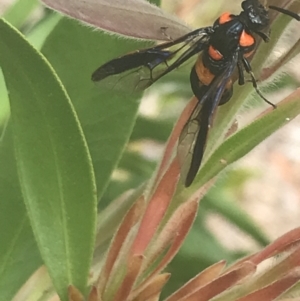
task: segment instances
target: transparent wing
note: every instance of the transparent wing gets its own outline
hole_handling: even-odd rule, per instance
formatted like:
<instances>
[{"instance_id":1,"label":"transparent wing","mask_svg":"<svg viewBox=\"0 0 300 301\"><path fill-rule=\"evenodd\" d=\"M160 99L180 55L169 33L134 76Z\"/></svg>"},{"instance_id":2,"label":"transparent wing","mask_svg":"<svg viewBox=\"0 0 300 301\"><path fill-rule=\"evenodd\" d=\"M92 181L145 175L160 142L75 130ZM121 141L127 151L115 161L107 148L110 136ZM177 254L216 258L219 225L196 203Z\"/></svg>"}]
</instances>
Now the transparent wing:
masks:
<instances>
[{"instance_id":1,"label":"transparent wing","mask_svg":"<svg viewBox=\"0 0 300 301\"><path fill-rule=\"evenodd\" d=\"M190 186L194 179L200 166L205 148L208 132L209 125L208 118L208 112L203 113L208 110L210 103L206 102L204 106L199 103L190 117L183 129L180 136L177 150L179 157L181 168L181 177L184 179L186 187ZM194 162L197 158L199 162Z\"/></svg>"},{"instance_id":2,"label":"transparent wing","mask_svg":"<svg viewBox=\"0 0 300 301\"><path fill-rule=\"evenodd\" d=\"M184 127L179 139L178 150L178 154L181 164L181 174L184 179L186 187L190 186L194 179L200 167L204 152L208 135L208 132L211 125L214 114L229 81L230 80L236 66L238 59L238 54L236 53L228 63L227 68L220 75L216 76L209 86L203 87L205 88L202 96L199 100L199 104L197 105L188 121Z\"/></svg>"},{"instance_id":3,"label":"transparent wing","mask_svg":"<svg viewBox=\"0 0 300 301\"><path fill-rule=\"evenodd\" d=\"M178 67L194 55L202 51L208 41L212 28L210 27L198 29L176 40L164 43L152 48L137 51L112 60L99 67L92 75L92 80L95 82L105 82L106 86L120 90L128 90L139 91L147 88L160 78Z\"/></svg>"}]
</instances>

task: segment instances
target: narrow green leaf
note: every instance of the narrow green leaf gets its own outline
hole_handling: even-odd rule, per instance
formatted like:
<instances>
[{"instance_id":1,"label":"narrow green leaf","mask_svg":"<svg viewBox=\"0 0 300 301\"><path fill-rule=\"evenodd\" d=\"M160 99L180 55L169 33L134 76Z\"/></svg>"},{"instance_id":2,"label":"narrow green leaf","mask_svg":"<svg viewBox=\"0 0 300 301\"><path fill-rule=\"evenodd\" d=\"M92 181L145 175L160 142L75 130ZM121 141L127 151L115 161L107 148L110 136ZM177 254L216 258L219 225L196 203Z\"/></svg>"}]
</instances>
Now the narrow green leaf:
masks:
<instances>
[{"instance_id":1,"label":"narrow green leaf","mask_svg":"<svg viewBox=\"0 0 300 301\"><path fill-rule=\"evenodd\" d=\"M111 89L104 89L91 81L91 74L100 66L109 60L134 50L142 48L151 44L138 41L120 39L119 37L108 35L102 32L98 32L83 26L76 21L68 19L62 19L57 26L51 33L46 41L42 51L51 63L54 68L61 79L71 98L81 123L90 151L95 172L98 197L101 197L107 184L108 184L112 171L116 166L119 160L131 133L135 121L141 94L127 93L119 93Z\"/></svg>"},{"instance_id":2,"label":"narrow green leaf","mask_svg":"<svg viewBox=\"0 0 300 301\"><path fill-rule=\"evenodd\" d=\"M9 118L9 110L10 112L8 95L6 88L4 79L2 71L0 69L0 142L3 134Z\"/></svg>"},{"instance_id":3,"label":"narrow green leaf","mask_svg":"<svg viewBox=\"0 0 300 301\"><path fill-rule=\"evenodd\" d=\"M40 255L34 239L25 208L18 180L15 162L11 129L9 125L0 144L0 168L1 172L0 177L0 264L0 301L12 300L16 293L29 277L42 263Z\"/></svg>"},{"instance_id":4,"label":"narrow green leaf","mask_svg":"<svg viewBox=\"0 0 300 301\"><path fill-rule=\"evenodd\" d=\"M242 157L278 129L300 114L300 89L298 89L285 100L281 104L277 109L273 110L269 113L255 121L248 126L242 129L234 135L229 138L216 150L203 167L197 177L198 181L203 184L213 177L228 165Z\"/></svg>"},{"instance_id":5,"label":"narrow green leaf","mask_svg":"<svg viewBox=\"0 0 300 301\"><path fill-rule=\"evenodd\" d=\"M13 132L18 173L24 199L35 237L44 261L61 300L67 300L67 285L72 284L86 294L89 269L93 251L96 213L96 198L94 181L91 163L83 135L75 113L69 100L64 90L47 61L25 40L23 36L5 22L0 20L1 41L0 46L0 62L5 78L10 100Z\"/></svg>"}]
</instances>

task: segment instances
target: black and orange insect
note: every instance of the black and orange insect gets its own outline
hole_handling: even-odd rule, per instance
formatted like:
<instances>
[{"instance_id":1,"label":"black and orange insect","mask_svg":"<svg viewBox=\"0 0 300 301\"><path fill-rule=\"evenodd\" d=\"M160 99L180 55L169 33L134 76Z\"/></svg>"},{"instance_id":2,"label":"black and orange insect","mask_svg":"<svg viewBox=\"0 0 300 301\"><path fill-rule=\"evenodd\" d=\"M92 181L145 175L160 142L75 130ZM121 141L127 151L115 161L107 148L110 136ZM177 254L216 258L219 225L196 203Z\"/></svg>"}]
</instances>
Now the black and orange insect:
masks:
<instances>
[{"instance_id":1,"label":"black and orange insect","mask_svg":"<svg viewBox=\"0 0 300 301\"><path fill-rule=\"evenodd\" d=\"M179 146L187 136L191 134L189 150L191 159L185 181L186 188L191 185L199 169L203 156L209 129L212 123L212 118L217 107L229 101L233 93L233 75L236 68L238 72L238 83L242 86L245 82L244 71L250 75L253 87L263 100L274 107L276 106L270 102L260 93L254 76L248 58L254 51L256 47L256 39L255 35L259 37L265 42L269 41L269 36L263 32L270 23L268 9L274 10L300 21L300 16L294 12L275 6L266 7L257 0L246 0L241 3L242 10L239 15L224 13L216 20L212 26L197 29L175 40L164 43L152 48L137 51L112 60L98 68L92 75L92 81L100 81L108 77L124 74L128 72L138 76L134 89L146 89L160 78L181 65L194 55L198 54L198 58L191 71L190 76L191 88L198 100L198 104L191 115L180 136ZM176 50L171 50L175 45L179 46Z\"/></svg>"}]
</instances>

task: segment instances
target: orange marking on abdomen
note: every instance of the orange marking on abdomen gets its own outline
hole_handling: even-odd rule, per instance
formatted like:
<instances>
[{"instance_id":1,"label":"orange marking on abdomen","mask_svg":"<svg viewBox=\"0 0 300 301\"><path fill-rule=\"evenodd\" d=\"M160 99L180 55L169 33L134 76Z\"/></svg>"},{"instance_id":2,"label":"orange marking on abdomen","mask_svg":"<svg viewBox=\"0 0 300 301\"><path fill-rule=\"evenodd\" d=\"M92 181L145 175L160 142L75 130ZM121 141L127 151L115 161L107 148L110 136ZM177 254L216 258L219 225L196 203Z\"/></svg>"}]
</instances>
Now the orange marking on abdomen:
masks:
<instances>
[{"instance_id":1,"label":"orange marking on abdomen","mask_svg":"<svg viewBox=\"0 0 300 301\"><path fill-rule=\"evenodd\" d=\"M223 55L216 49L211 45L210 45L208 49L208 53L211 58L217 61L222 59L223 57Z\"/></svg>"},{"instance_id":2,"label":"orange marking on abdomen","mask_svg":"<svg viewBox=\"0 0 300 301\"><path fill-rule=\"evenodd\" d=\"M216 75L212 74L210 70L203 65L202 56L199 56L197 61L195 65L195 70L199 80L201 83L207 86L208 85L211 83L215 76Z\"/></svg>"}]
</instances>

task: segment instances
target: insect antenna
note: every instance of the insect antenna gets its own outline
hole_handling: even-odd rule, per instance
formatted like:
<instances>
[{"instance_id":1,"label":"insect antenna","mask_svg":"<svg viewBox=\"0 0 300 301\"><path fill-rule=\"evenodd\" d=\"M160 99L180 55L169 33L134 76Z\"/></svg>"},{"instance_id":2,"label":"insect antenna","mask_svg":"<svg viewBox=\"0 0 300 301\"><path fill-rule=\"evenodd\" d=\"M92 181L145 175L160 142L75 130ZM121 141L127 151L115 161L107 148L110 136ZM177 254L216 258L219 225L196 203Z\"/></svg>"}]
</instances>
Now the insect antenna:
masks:
<instances>
[{"instance_id":1,"label":"insect antenna","mask_svg":"<svg viewBox=\"0 0 300 301\"><path fill-rule=\"evenodd\" d=\"M299 21L300 21L300 16L298 14L291 11L287 10L286 9L275 6L270 5L269 8L277 11L281 13L289 16Z\"/></svg>"}]
</instances>

